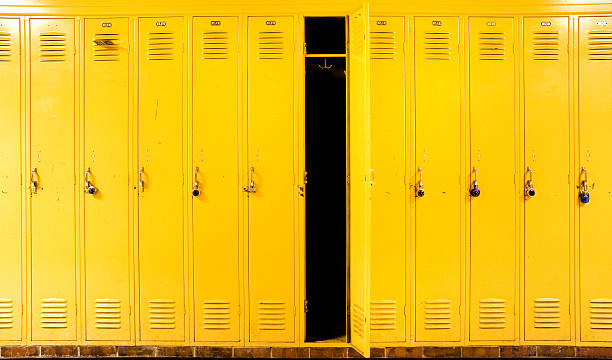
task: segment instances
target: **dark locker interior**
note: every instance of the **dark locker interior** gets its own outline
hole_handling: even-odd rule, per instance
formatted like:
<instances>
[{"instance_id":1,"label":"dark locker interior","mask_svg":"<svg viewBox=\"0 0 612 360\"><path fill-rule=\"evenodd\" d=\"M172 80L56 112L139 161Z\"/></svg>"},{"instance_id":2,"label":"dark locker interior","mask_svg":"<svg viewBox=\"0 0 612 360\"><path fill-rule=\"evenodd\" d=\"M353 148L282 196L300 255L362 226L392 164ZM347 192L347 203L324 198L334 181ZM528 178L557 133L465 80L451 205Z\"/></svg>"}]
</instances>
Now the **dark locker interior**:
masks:
<instances>
[{"instance_id":1,"label":"dark locker interior","mask_svg":"<svg viewBox=\"0 0 612 360\"><path fill-rule=\"evenodd\" d=\"M306 341L347 341L347 335L347 204L347 175L346 58L318 56L326 54L343 54L345 50L345 18L305 18L306 47L309 54L316 53L317 57L307 57L305 64L305 136L307 181L306 186L306 294L307 303L306 324Z\"/></svg>"}]
</instances>

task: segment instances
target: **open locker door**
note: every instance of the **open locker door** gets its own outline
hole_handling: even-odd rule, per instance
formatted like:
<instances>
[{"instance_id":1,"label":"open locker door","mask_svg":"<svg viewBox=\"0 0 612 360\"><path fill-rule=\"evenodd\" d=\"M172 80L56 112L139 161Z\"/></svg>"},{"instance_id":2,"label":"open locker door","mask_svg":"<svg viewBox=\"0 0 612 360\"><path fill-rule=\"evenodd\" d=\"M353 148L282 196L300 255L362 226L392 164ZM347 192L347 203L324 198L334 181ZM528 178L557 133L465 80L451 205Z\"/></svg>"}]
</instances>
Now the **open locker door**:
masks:
<instances>
[{"instance_id":1,"label":"open locker door","mask_svg":"<svg viewBox=\"0 0 612 360\"><path fill-rule=\"evenodd\" d=\"M362 7L349 15L349 136L350 208L349 229L350 243L350 341L353 347L365 357L369 357L370 351L370 224L371 203L370 190L373 179L373 172L370 167L370 129L369 106L369 55L368 22L369 16L366 2Z\"/></svg>"}]
</instances>

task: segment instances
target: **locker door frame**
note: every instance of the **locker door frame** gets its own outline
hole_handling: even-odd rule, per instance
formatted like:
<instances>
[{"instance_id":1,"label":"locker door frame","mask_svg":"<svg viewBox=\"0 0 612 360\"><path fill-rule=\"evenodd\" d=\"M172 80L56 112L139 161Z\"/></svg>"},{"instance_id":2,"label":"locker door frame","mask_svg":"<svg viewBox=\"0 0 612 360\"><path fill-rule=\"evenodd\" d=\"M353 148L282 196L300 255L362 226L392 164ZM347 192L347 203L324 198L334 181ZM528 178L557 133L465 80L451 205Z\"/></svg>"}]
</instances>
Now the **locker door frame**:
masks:
<instances>
[{"instance_id":1,"label":"locker door frame","mask_svg":"<svg viewBox=\"0 0 612 360\"><path fill-rule=\"evenodd\" d=\"M20 248L19 253L19 278L20 280L18 316L13 316L14 320L19 322L19 339L7 340L1 340L2 343L14 345L24 344L27 340L26 335L26 328L28 328L26 321L26 311L22 311L27 307L26 286L25 229L26 222L28 217L26 211L27 199L24 195L26 191L28 182L23 181L23 177L26 160L24 146L26 139L25 116L27 112L26 101L26 74L25 59L27 58L25 50L27 45L25 41L27 31L24 25L23 17L13 16L1 16L2 20L15 20L17 23L18 37L15 41L19 47L18 63L19 75L19 102L18 107L19 115L17 127L19 133L15 140L17 144L19 169L15 173L19 182L19 192L16 199L19 201L19 208L18 213L19 223L16 225L18 238L17 240Z\"/></svg>"},{"instance_id":2,"label":"locker door frame","mask_svg":"<svg viewBox=\"0 0 612 360\"><path fill-rule=\"evenodd\" d=\"M189 157L183 154L189 154L190 144L189 138L190 134L189 129L190 123L189 97L191 93L189 78L191 74L189 55L191 28L189 24L192 16L178 14L154 13L153 14L137 15L130 16L133 30L130 38L133 45L133 72L132 79L133 85L132 89L133 107L132 115L133 119L132 132L132 166L130 170L131 186L133 190L133 213L134 297L133 311L134 325L134 345L172 345L177 346L191 344L190 327L191 318L189 304L189 263L188 263L190 240L188 228L189 224L189 205L184 192L191 190L188 174L183 170L182 198L183 202L183 290L183 341L155 341L141 340L141 306L142 298L140 294L140 262L139 254L140 234L139 227L140 201L138 185L139 147L139 89L140 83L139 79L140 47L140 29L139 22L141 18L180 18L182 22L182 46L181 51L182 61L182 133L182 166L184 170L190 168ZM177 310L177 318L181 316Z\"/></svg>"},{"instance_id":3,"label":"locker door frame","mask_svg":"<svg viewBox=\"0 0 612 360\"><path fill-rule=\"evenodd\" d=\"M135 279L135 251L134 246L135 242L134 213L138 198L134 198L133 182L131 169L136 168L134 153L135 137L134 126L137 126L135 117L136 111L134 105L135 86L137 73L135 66L135 55L134 36L137 36L135 18L130 16L112 15L106 16L81 16L81 31L78 35L82 45L77 50L82 59L79 69L82 75L79 82L81 98L79 117L79 146L80 156L79 169L84 169L86 156L85 149L85 108L84 104L85 98L84 94L85 84L85 67L86 37L85 24L88 19L99 20L126 19L128 23L128 33L126 37L128 41L128 135L128 162L127 177L130 190L128 205L128 243L129 291L129 305L130 313L125 317L129 322L130 339L125 341L109 340L87 340L86 324L86 288L85 233L85 200L87 196L83 191L79 191L79 203L82 210L79 214L80 257L79 261L82 269L80 279L82 285L79 294L79 307L81 324L85 327L81 330L83 343L90 345L103 345L111 343L121 345L135 345L135 328L139 326L135 313L136 296ZM84 188L84 178L81 170L77 175L77 183L80 189Z\"/></svg>"},{"instance_id":4,"label":"locker door frame","mask_svg":"<svg viewBox=\"0 0 612 360\"><path fill-rule=\"evenodd\" d=\"M81 103L81 75L80 38L82 22L80 16L63 16L52 15L48 16L22 16L24 36L22 36L25 40L22 44L22 56L26 59L23 63L25 84L24 89L25 96L23 133L25 138L25 147L23 161L23 176L25 207L24 211L26 218L24 228L26 267L26 295L24 308L25 316L25 344L53 344L72 345L79 344L83 339L80 303L81 285L80 281L81 273L81 264L78 257L81 252L79 216L80 212L79 193L78 183L75 178L73 187L74 191L75 255L75 325L75 340L32 340L33 303L32 296L32 215L30 178L31 160L31 79L32 51L31 20L42 19L58 20L63 19L72 19L74 23L74 87L75 91L74 106L74 172L75 176L79 173L80 159L80 153L76 147L79 141L78 135L81 131L80 125Z\"/></svg>"},{"instance_id":5,"label":"locker door frame","mask_svg":"<svg viewBox=\"0 0 612 360\"><path fill-rule=\"evenodd\" d=\"M485 13L472 16L468 15L462 16L464 27L462 34L462 44L464 63L462 67L462 76L465 80L464 86L465 96L464 106L465 110L465 126L466 130L465 137L465 197L466 201L465 226L466 237L465 252L465 311L461 313L465 320L463 340L465 344L474 345L489 345L493 343L501 345L514 345L520 343L521 329L520 323L521 311L520 294L521 278L520 272L521 261L520 246L524 239L522 194L523 196L523 174L519 171L515 171L514 175L515 211L515 254L514 305L513 309L514 323L514 340L470 340L471 296L471 225L472 221L471 214L471 198L469 191L474 178L471 163L471 132L470 109L470 85L469 18L511 18L513 29L513 44L512 48L514 81L514 127L515 131L514 142L515 151L514 158L515 169L520 169L519 166L523 166L524 146L524 140L521 135L524 127L520 98L521 92L522 61L520 57L522 42L522 18L517 15L511 15L500 13Z\"/></svg>"}]
</instances>

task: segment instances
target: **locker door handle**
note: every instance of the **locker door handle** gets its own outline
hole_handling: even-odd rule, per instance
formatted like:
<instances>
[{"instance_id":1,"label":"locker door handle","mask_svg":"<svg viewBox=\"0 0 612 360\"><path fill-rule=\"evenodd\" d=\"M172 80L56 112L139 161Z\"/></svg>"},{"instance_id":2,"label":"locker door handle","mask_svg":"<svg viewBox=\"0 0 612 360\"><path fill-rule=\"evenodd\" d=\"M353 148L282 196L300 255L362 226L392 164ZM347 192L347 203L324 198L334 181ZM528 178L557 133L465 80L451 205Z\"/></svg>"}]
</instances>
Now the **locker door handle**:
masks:
<instances>
[{"instance_id":1,"label":"locker door handle","mask_svg":"<svg viewBox=\"0 0 612 360\"><path fill-rule=\"evenodd\" d=\"M199 167L195 167L194 172L194 181L192 191L192 196L196 197L200 195L199 184L198 179L197 181L197 176L199 169Z\"/></svg>"},{"instance_id":2,"label":"locker door handle","mask_svg":"<svg viewBox=\"0 0 612 360\"><path fill-rule=\"evenodd\" d=\"M249 177L249 184L248 186L243 188L243 191L250 194L252 193L256 193L256 189L254 181L254 167L252 167L250 168Z\"/></svg>"},{"instance_id":3,"label":"locker door handle","mask_svg":"<svg viewBox=\"0 0 612 360\"><path fill-rule=\"evenodd\" d=\"M142 194L144 191L144 183L143 179L144 167L140 167L138 174L138 177L139 189Z\"/></svg>"},{"instance_id":4,"label":"locker door handle","mask_svg":"<svg viewBox=\"0 0 612 360\"><path fill-rule=\"evenodd\" d=\"M579 195L581 203L585 204L589 203L590 199L590 194L588 190L588 184L587 171L584 165L581 169L580 178L584 173L584 179L581 181Z\"/></svg>"},{"instance_id":5,"label":"locker door handle","mask_svg":"<svg viewBox=\"0 0 612 360\"><path fill-rule=\"evenodd\" d=\"M417 185L416 192L416 196L419 197L424 197L425 193L425 191L423 181L423 172L421 167L418 168L419 177L419 181Z\"/></svg>"},{"instance_id":6,"label":"locker door handle","mask_svg":"<svg viewBox=\"0 0 612 360\"><path fill-rule=\"evenodd\" d=\"M470 190L470 195L473 197L479 197L481 193L481 190L479 189L478 182L478 171L476 167L473 167L474 177L474 181Z\"/></svg>"},{"instance_id":7,"label":"locker door handle","mask_svg":"<svg viewBox=\"0 0 612 360\"><path fill-rule=\"evenodd\" d=\"M528 199L535 196L535 190L533 180L533 172L531 168L527 166L527 172L529 176L528 180L526 181L525 190L525 195Z\"/></svg>"},{"instance_id":8,"label":"locker door handle","mask_svg":"<svg viewBox=\"0 0 612 360\"><path fill-rule=\"evenodd\" d=\"M91 172L90 168L87 168L84 174L85 182L85 190L84 188L85 193L92 195L96 194L97 192L97 188L91 184L89 180L89 176Z\"/></svg>"},{"instance_id":9,"label":"locker door handle","mask_svg":"<svg viewBox=\"0 0 612 360\"><path fill-rule=\"evenodd\" d=\"M30 176L31 186L31 193L33 194L37 194L39 178L36 167L34 167L31 172L31 178ZM35 178L36 176L36 180Z\"/></svg>"}]
</instances>

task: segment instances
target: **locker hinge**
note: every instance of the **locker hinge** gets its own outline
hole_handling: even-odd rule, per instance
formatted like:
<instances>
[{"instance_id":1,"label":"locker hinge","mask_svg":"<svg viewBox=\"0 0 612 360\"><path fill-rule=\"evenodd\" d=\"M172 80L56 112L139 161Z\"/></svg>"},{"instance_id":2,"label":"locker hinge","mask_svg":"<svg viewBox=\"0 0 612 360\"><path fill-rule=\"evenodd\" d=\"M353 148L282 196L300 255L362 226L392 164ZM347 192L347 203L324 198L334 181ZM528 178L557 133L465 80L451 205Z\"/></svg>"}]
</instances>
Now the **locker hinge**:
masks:
<instances>
[{"instance_id":1,"label":"locker hinge","mask_svg":"<svg viewBox=\"0 0 612 360\"><path fill-rule=\"evenodd\" d=\"M295 305L293 311L294 309L294 319L297 315L297 311Z\"/></svg>"},{"instance_id":2,"label":"locker hinge","mask_svg":"<svg viewBox=\"0 0 612 360\"><path fill-rule=\"evenodd\" d=\"M308 313L308 300L304 300L304 313Z\"/></svg>"},{"instance_id":3,"label":"locker hinge","mask_svg":"<svg viewBox=\"0 0 612 360\"><path fill-rule=\"evenodd\" d=\"M350 175L347 175L346 178L346 183L349 184L350 184Z\"/></svg>"},{"instance_id":4,"label":"locker hinge","mask_svg":"<svg viewBox=\"0 0 612 360\"><path fill-rule=\"evenodd\" d=\"M459 312L459 316L461 316L462 312L462 307L463 306L459 305L458 312Z\"/></svg>"}]
</instances>

